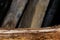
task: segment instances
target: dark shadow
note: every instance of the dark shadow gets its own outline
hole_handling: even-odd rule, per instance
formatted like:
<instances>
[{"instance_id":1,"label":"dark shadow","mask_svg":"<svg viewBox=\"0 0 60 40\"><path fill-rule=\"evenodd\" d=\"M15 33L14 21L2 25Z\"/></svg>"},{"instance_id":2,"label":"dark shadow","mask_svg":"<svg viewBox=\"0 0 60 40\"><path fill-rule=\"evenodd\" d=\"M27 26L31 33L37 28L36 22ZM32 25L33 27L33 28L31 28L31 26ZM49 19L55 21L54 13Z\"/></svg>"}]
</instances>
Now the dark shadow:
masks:
<instances>
[{"instance_id":1,"label":"dark shadow","mask_svg":"<svg viewBox=\"0 0 60 40\"><path fill-rule=\"evenodd\" d=\"M12 0L0 0L0 28L2 26L4 19L6 16L11 4Z\"/></svg>"},{"instance_id":2,"label":"dark shadow","mask_svg":"<svg viewBox=\"0 0 60 40\"><path fill-rule=\"evenodd\" d=\"M53 0L55 1L51 0L50 1L50 2L47 9L46 14L44 18L44 20L42 24L42 28L43 27L51 26L58 25L60 24L60 0Z\"/></svg>"}]
</instances>

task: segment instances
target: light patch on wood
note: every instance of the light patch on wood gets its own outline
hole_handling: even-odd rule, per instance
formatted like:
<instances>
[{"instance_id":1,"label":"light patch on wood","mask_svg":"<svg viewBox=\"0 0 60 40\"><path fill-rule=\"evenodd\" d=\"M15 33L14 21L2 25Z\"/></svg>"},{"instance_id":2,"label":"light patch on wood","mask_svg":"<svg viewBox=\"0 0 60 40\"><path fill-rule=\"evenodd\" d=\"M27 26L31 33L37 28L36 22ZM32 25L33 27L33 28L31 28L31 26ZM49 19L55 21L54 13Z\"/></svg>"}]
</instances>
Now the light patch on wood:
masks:
<instances>
[{"instance_id":1,"label":"light patch on wood","mask_svg":"<svg viewBox=\"0 0 60 40\"><path fill-rule=\"evenodd\" d=\"M29 2L25 11L24 12L23 16L19 25L19 27L23 28L27 28L28 26L28 28L32 26L31 25L32 20L35 10L36 5L38 2L38 0L29 0Z\"/></svg>"},{"instance_id":2,"label":"light patch on wood","mask_svg":"<svg viewBox=\"0 0 60 40\"><path fill-rule=\"evenodd\" d=\"M32 33L43 32L52 32L58 30L56 31L60 30L60 29L44 29L40 30L0 30L0 33Z\"/></svg>"},{"instance_id":3,"label":"light patch on wood","mask_svg":"<svg viewBox=\"0 0 60 40\"><path fill-rule=\"evenodd\" d=\"M36 6L35 13L32 20L31 27L32 28L40 28L42 24L43 19L45 14L45 12L49 3L49 0L39 0L39 1Z\"/></svg>"}]
</instances>

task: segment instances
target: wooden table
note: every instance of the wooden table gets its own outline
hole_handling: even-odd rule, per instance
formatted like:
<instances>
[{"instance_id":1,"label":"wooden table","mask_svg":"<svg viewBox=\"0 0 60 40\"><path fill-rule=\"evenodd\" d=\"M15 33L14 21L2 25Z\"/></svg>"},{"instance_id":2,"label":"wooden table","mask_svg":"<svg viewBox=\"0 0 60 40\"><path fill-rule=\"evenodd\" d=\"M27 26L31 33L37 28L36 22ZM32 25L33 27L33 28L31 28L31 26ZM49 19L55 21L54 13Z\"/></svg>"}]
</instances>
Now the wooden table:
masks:
<instances>
[{"instance_id":1,"label":"wooden table","mask_svg":"<svg viewBox=\"0 0 60 40\"><path fill-rule=\"evenodd\" d=\"M19 28L21 29L0 29L0 40L60 40L60 28L40 28L38 29L39 28L34 29L36 28L32 29L34 28L23 28L25 29Z\"/></svg>"}]
</instances>

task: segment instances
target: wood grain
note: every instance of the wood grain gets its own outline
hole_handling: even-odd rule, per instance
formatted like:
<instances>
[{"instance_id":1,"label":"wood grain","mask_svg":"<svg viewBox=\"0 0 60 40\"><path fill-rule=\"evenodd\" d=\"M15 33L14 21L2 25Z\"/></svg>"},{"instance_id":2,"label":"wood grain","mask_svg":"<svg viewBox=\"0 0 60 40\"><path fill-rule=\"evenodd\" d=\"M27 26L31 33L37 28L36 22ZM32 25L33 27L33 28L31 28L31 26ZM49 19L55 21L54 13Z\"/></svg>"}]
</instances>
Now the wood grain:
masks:
<instances>
[{"instance_id":1,"label":"wood grain","mask_svg":"<svg viewBox=\"0 0 60 40\"><path fill-rule=\"evenodd\" d=\"M48 6L50 0L39 0L39 1L36 6L34 15L32 20L31 27L32 28L40 28L42 24L44 16L45 16L45 13Z\"/></svg>"},{"instance_id":2,"label":"wood grain","mask_svg":"<svg viewBox=\"0 0 60 40\"><path fill-rule=\"evenodd\" d=\"M24 14L20 23L19 27L26 28L36 28L34 27L39 28L40 28L43 21L43 20L45 13L46 10L49 3L49 0L29 0L28 6L27 7L25 11L24 10Z\"/></svg>"},{"instance_id":3,"label":"wood grain","mask_svg":"<svg viewBox=\"0 0 60 40\"><path fill-rule=\"evenodd\" d=\"M60 40L60 28L49 28L51 29L47 28L40 28L36 29L35 27L34 29L28 28L21 29L23 28L19 29L8 29L10 30L6 29L2 29L2 31L0 28L0 39L3 40ZM37 31L36 32L36 30L37 30ZM43 30L43 31L42 32L42 30Z\"/></svg>"},{"instance_id":4,"label":"wood grain","mask_svg":"<svg viewBox=\"0 0 60 40\"><path fill-rule=\"evenodd\" d=\"M24 28L30 28L31 26L32 19L34 14L36 5L38 2L38 0L28 0L28 3L26 8L23 14L23 16L19 25L19 27Z\"/></svg>"},{"instance_id":5,"label":"wood grain","mask_svg":"<svg viewBox=\"0 0 60 40\"><path fill-rule=\"evenodd\" d=\"M27 0L13 0L11 7L6 17L2 26L2 27L15 28L16 25L22 13L27 2Z\"/></svg>"}]
</instances>

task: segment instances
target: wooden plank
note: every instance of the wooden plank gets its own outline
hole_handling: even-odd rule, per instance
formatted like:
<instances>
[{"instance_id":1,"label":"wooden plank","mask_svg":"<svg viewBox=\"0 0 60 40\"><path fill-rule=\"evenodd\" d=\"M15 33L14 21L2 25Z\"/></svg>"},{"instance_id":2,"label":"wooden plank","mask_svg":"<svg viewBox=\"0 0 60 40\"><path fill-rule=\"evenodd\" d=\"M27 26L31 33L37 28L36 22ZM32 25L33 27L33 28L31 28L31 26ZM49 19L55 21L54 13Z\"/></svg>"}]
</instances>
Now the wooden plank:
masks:
<instances>
[{"instance_id":1,"label":"wooden plank","mask_svg":"<svg viewBox=\"0 0 60 40\"><path fill-rule=\"evenodd\" d=\"M3 33L3 34L7 34L18 33L32 33L43 32L53 32L59 30L60 30L60 28L54 29L49 29L45 28L45 29L42 28L38 29L40 28L36 29L29 29L28 31L28 27L27 29L16 29L12 30L14 29L10 30L5 29L7 30L0 30L0 34Z\"/></svg>"},{"instance_id":2,"label":"wooden plank","mask_svg":"<svg viewBox=\"0 0 60 40\"><path fill-rule=\"evenodd\" d=\"M42 24L45 13L46 10L50 0L39 0L39 1L36 6L34 15L32 20L31 27L32 28L40 28Z\"/></svg>"},{"instance_id":3,"label":"wooden plank","mask_svg":"<svg viewBox=\"0 0 60 40\"><path fill-rule=\"evenodd\" d=\"M28 28L26 27L30 28L29 27L33 28L37 27L37 28L41 27L42 22L45 14L45 12L49 3L49 0L30 0L28 5L25 11L24 10L24 14L20 23L19 27L23 27Z\"/></svg>"},{"instance_id":4,"label":"wooden plank","mask_svg":"<svg viewBox=\"0 0 60 40\"><path fill-rule=\"evenodd\" d=\"M2 26L3 27L15 28L16 25L22 13L27 2L27 0L13 0L11 7L8 13Z\"/></svg>"},{"instance_id":5,"label":"wooden plank","mask_svg":"<svg viewBox=\"0 0 60 40\"><path fill-rule=\"evenodd\" d=\"M32 20L35 10L36 5L38 2L38 0L28 0L28 2L26 10L25 10L22 18L20 22L19 27L20 27L24 28L31 27L31 24Z\"/></svg>"}]
</instances>

